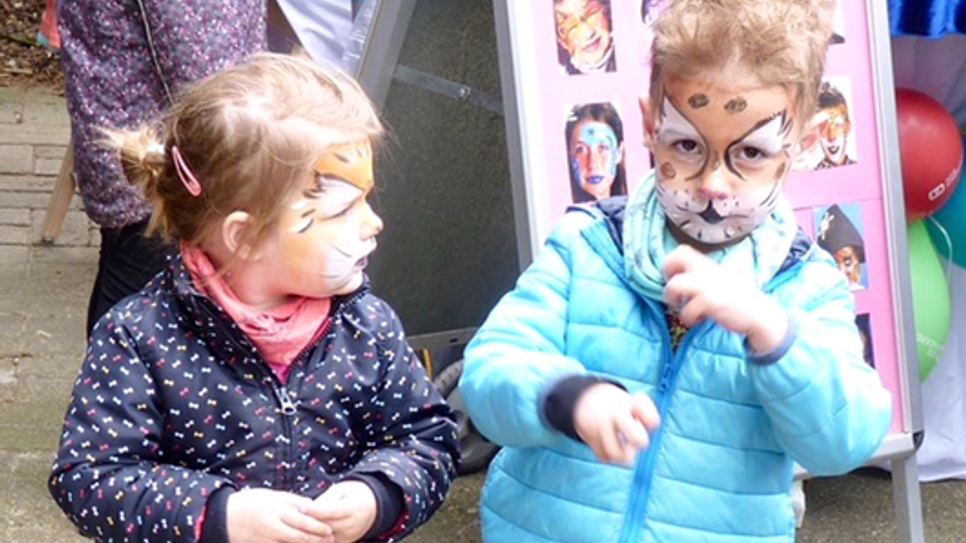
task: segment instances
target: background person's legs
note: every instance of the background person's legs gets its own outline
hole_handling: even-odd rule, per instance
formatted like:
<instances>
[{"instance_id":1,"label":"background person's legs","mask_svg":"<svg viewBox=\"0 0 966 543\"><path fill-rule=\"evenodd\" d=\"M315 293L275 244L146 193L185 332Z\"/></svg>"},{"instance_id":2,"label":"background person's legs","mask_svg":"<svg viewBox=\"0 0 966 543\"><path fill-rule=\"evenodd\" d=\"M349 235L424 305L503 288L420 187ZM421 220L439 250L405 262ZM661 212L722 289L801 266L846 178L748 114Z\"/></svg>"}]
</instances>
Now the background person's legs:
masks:
<instances>
[{"instance_id":1,"label":"background person's legs","mask_svg":"<svg viewBox=\"0 0 966 543\"><path fill-rule=\"evenodd\" d=\"M117 302L127 296L136 292L162 269L169 253L173 252L173 248L165 245L157 238L148 238L143 235L148 221L144 221L117 229L102 228L98 270L90 300L88 312L87 329L88 335L99 319Z\"/></svg>"}]
</instances>

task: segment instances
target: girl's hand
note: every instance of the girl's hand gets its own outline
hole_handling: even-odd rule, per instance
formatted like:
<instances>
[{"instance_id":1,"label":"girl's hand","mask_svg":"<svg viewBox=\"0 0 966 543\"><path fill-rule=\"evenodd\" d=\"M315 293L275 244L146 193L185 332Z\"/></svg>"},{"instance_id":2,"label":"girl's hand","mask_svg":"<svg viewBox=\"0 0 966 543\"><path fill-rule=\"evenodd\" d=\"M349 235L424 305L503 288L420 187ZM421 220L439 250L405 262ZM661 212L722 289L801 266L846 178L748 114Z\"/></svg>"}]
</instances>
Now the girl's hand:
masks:
<instances>
[{"instance_id":1,"label":"girl's hand","mask_svg":"<svg viewBox=\"0 0 966 543\"><path fill-rule=\"evenodd\" d=\"M731 272L688 245L681 245L666 256L663 269L666 279L665 300L672 309L677 311L683 323L690 327L706 318L710 318L728 330L745 335L752 350L757 353L765 353L775 349L781 342L788 330L788 315L778 302L761 292L748 277L742 277Z\"/></svg>"},{"instance_id":2,"label":"girl's hand","mask_svg":"<svg viewBox=\"0 0 966 543\"><path fill-rule=\"evenodd\" d=\"M377 503L375 495L368 485L359 481L344 481L334 485L327 491L303 508L304 512L317 520L325 523L332 528L335 543L352 543L358 541L374 524L377 514Z\"/></svg>"},{"instance_id":3,"label":"girl's hand","mask_svg":"<svg viewBox=\"0 0 966 543\"><path fill-rule=\"evenodd\" d=\"M303 513L302 509L311 505L312 500L294 494L268 489L247 489L233 493L227 500L227 528L230 543L336 543L332 528L323 522Z\"/></svg>"},{"instance_id":4,"label":"girl's hand","mask_svg":"<svg viewBox=\"0 0 966 543\"><path fill-rule=\"evenodd\" d=\"M632 463L638 451L648 446L649 442L648 432L657 428L660 418L654 403L648 396L641 394L632 396L622 389L610 383L599 383L587 388L578 398L574 412L574 426L578 435L593 451L597 458L604 462L627 464Z\"/></svg>"}]
</instances>

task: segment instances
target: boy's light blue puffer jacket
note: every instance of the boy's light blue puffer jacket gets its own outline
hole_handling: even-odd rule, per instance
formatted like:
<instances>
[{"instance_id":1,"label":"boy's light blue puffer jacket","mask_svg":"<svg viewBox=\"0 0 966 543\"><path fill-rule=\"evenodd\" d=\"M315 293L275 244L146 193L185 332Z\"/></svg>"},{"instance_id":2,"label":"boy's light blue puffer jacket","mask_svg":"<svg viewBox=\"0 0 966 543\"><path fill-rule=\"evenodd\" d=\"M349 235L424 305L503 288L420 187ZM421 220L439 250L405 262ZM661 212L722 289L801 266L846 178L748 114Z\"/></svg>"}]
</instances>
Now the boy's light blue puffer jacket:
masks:
<instances>
[{"instance_id":1,"label":"boy's light blue puffer jacket","mask_svg":"<svg viewBox=\"0 0 966 543\"><path fill-rule=\"evenodd\" d=\"M662 423L640 461L646 467L637 489L645 503L640 542L793 543L794 521L789 495L795 461L814 475L841 474L861 465L875 452L888 430L892 415L891 399L874 369L863 363L861 341L854 325L853 297L830 256L800 236L790 260L765 289L794 315L799 335L785 355L774 364L758 366L748 362L742 337L706 321L689 329L676 353L671 353L663 306L637 294L624 280L622 255L609 232L608 219L572 211L556 226L541 254L520 278L516 287L499 302L466 350L460 389L473 421L484 435L505 447L491 465L480 500L485 543L617 543L631 493L634 468L598 463L587 446L551 428L541 418L542 395L560 378L579 373L598 374L622 383L629 391L649 394L661 410Z\"/></svg>"}]
</instances>

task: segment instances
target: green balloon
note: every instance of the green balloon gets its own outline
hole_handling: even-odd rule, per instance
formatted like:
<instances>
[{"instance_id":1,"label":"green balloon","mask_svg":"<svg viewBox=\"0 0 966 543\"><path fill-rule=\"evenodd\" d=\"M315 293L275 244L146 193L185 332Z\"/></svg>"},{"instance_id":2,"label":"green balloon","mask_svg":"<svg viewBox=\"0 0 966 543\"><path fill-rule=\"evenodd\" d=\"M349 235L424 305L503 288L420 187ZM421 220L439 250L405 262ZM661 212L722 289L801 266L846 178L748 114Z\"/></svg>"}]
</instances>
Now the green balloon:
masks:
<instances>
[{"instance_id":1,"label":"green balloon","mask_svg":"<svg viewBox=\"0 0 966 543\"><path fill-rule=\"evenodd\" d=\"M947 280L942 262L926 228L924 221L920 219L907 224L907 236L911 293L915 323L915 329L920 381L925 380L934 368L945 347L948 336L950 312L950 297Z\"/></svg>"}]
</instances>

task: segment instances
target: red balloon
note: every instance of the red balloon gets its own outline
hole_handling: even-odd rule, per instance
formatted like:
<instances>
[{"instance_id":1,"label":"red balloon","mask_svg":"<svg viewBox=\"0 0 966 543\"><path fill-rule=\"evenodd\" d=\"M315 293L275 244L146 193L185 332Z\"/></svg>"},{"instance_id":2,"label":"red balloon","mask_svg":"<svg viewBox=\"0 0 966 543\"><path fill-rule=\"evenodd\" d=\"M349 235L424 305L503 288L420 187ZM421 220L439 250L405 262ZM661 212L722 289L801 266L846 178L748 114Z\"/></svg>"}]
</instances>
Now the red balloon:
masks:
<instances>
[{"instance_id":1,"label":"red balloon","mask_svg":"<svg viewBox=\"0 0 966 543\"><path fill-rule=\"evenodd\" d=\"M937 101L926 94L911 89L897 88L896 93L896 102L903 188L907 221L913 221L930 215L942 206L950 197L959 179L963 161L963 144L956 122L945 108Z\"/></svg>"}]
</instances>

